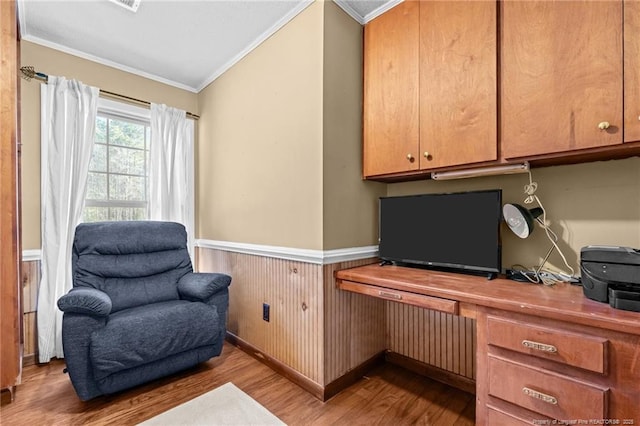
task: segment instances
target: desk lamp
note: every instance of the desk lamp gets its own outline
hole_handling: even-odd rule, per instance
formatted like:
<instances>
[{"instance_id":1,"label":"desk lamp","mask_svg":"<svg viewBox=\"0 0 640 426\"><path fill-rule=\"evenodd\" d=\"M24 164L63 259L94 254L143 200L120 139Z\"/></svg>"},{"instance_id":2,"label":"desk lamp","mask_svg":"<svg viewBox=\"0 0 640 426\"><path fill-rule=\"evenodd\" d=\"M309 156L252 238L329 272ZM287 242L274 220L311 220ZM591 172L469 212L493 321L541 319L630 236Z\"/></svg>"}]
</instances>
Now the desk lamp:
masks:
<instances>
[{"instance_id":1,"label":"desk lamp","mask_svg":"<svg viewBox=\"0 0 640 426\"><path fill-rule=\"evenodd\" d=\"M556 242L558 239L557 235L538 217L543 214L543 209L539 207L528 209L518 204L505 204L503 207L503 216L506 223L514 234L523 239L528 237L534 229L534 221L536 221L547 231L552 235ZM535 276L539 278L539 273L547 261L550 255L556 246L552 240L552 245L540 265L535 271Z\"/></svg>"}]
</instances>

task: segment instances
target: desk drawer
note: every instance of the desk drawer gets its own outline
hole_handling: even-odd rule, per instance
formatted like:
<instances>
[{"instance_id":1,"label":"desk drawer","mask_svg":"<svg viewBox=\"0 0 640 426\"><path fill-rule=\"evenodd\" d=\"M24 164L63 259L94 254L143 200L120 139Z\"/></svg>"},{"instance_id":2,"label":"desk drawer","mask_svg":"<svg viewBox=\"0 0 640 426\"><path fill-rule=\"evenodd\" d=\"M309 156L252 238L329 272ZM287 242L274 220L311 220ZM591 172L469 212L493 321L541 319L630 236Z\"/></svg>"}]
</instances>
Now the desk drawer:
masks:
<instances>
[{"instance_id":1,"label":"desk drawer","mask_svg":"<svg viewBox=\"0 0 640 426\"><path fill-rule=\"evenodd\" d=\"M487 425L494 426L520 426L536 424L552 424L552 419L547 418L540 415L539 414L532 418L526 419L518 415L512 413L508 413L503 410L497 408L489 405L487 408Z\"/></svg>"},{"instance_id":2,"label":"desk drawer","mask_svg":"<svg viewBox=\"0 0 640 426\"><path fill-rule=\"evenodd\" d=\"M459 302L452 300L396 290L380 287L344 280L338 280L337 285L340 289L388 300L443 312L455 315L459 314Z\"/></svg>"},{"instance_id":3,"label":"desk drawer","mask_svg":"<svg viewBox=\"0 0 640 426\"><path fill-rule=\"evenodd\" d=\"M572 419L585 418L598 419L607 418L608 389L604 389L560 375L522 365L489 355L489 394L493 396L527 409L557 419Z\"/></svg>"},{"instance_id":4,"label":"desk drawer","mask_svg":"<svg viewBox=\"0 0 640 426\"><path fill-rule=\"evenodd\" d=\"M488 344L499 347L581 368L603 374L606 374L608 341L603 338L569 332L558 329L554 329L488 316Z\"/></svg>"}]
</instances>

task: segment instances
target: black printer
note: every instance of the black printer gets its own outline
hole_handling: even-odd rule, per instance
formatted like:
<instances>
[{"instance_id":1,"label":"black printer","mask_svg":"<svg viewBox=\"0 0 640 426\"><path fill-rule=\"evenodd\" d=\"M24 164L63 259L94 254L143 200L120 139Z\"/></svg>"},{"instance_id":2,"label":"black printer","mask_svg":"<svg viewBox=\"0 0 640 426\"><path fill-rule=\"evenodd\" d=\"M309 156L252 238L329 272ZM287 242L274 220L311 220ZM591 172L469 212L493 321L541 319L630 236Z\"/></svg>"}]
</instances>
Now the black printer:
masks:
<instances>
[{"instance_id":1,"label":"black printer","mask_svg":"<svg viewBox=\"0 0 640 426\"><path fill-rule=\"evenodd\" d=\"M608 303L614 308L632 311L640 312L640 250L625 247L592 245L581 248L581 278L584 294L588 298L598 301Z\"/></svg>"}]
</instances>

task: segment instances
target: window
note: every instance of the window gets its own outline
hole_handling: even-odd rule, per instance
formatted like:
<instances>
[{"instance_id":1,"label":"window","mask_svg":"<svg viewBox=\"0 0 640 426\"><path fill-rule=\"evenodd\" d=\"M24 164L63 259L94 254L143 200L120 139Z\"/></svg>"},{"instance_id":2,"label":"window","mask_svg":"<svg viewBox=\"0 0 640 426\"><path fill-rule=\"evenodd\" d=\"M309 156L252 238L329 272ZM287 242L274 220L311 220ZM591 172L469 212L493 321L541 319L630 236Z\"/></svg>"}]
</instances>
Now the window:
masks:
<instances>
[{"instance_id":1,"label":"window","mask_svg":"<svg viewBox=\"0 0 640 426\"><path fill-rule=\"evenodd\" d=\"M117 114L100 109L96 120L96 134L92 156L89 168L86 199L83 214L83 221L88 222L100 221L139 220L147 219L148 213L148 171L150 132L149 120L131 115Z\"/></svg>"}]
</instances>

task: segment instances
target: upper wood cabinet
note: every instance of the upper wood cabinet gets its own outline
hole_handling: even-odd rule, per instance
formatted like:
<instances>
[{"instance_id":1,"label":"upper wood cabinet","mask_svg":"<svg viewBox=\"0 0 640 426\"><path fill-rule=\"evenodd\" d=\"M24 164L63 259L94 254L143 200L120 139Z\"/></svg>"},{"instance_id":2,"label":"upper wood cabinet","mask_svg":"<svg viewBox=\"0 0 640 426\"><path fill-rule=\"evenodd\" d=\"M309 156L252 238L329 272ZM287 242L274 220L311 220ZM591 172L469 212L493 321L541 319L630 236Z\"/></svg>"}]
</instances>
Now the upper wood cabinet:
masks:
<instances>
[{"instance_id":1,"label":"upper wood cabinet","mask_svg":"<svg viewBox=\"0 0 640 426\"><path fill-rule=\"evenodd\" d=\"M457 2L405 1L366 25L364 43L364 127L363 174L369 176L410 172L497 159L497 120L496 57L497 7L495 1Z\"/></svg>"},{"instance_id":2,"label":"upper wood cabinet","mask_svg":"<svg viewBox=\"0 0 640 426\"><path fill-rule=\"evenodd\" d=\"M471 2L459 1L425 1L420 4L420 164L422 169L426 169L497 160L497 40L496 3L484 1Z\"/></svg>"},{"instance_id":3,"label":"upper wood cabinet","mask_svg":"<svg viewBox=\"0 0 640 426\"><path fill-rule=\"evenodd\" d=\"M500 94L501 106L501 145L503 158L525 157L619 144L623 141L623 2L544 1L500 2L501 14L500 64L501 82Z\"/></svg>"},{"instance_id":4,"label":"upper wood cabinet","mask_svg":"<svg viewBox=\"0 0 640 426\"><path fill-rule=\"evenodd\" d=\"M640 2L636 0L628 0L624 2L624 109L625 113L624 120L624 142L640 141Z\"/></svg>"},{"instance_id":5,"label":"upper wood cabinet","mask_svg":"<svg viewBox=\"0 0 640 426\"><path fill-rule=\"evenodd\" d=\"M369 176L417 170L419 166L418 156L419 136L418 84L419 46L419 2L405 1L367 24L364 31L364 64L363 175Z\"/></svg>"}]
</instances>

